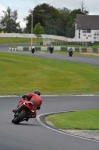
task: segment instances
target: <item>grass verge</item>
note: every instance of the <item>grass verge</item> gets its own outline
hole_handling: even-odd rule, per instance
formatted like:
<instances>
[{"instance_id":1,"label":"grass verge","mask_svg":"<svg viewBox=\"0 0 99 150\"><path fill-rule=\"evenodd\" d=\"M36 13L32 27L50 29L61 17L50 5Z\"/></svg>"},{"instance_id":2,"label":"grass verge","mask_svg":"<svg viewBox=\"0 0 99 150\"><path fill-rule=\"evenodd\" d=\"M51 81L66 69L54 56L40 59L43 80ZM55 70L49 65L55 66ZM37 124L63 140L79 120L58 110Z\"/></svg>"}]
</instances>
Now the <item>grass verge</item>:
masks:
<instances>
[{"instance_id":1,"label":"grass verge","mask_svg":"<svg viewBox=\"0 0 99 150\"><path fill-rule=\"evenodd\" d=\"M52 115L50 115L47 119L53 123L54 125L60 129L63 129L68 130L66 129L77 130L75 129L80 130L99 130L99 109L95 109L95 110L77 111L77 112L64 113Z\"/></svg>"}]
</instances>

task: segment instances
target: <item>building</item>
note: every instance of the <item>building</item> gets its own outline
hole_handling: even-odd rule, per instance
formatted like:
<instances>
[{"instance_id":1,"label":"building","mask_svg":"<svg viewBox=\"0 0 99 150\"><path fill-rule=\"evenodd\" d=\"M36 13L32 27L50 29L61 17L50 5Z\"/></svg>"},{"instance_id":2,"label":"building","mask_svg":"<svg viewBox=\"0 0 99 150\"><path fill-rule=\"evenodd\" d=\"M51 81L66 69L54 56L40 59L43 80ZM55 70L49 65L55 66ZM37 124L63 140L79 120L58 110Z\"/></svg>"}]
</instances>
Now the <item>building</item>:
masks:
<instances>
[{"instance_id":1,"label":"building","mask_svg":"<svg viewBox=\"0 0 99 150\"><path fill-rule=\"evenodd\" d=\"M99 41L99 16L97 15L84 15L78 14L76 15L75 24L75 39L79 41L87 41L85 42L90 41L92 42Z\"/></svg>"}]
</instances>

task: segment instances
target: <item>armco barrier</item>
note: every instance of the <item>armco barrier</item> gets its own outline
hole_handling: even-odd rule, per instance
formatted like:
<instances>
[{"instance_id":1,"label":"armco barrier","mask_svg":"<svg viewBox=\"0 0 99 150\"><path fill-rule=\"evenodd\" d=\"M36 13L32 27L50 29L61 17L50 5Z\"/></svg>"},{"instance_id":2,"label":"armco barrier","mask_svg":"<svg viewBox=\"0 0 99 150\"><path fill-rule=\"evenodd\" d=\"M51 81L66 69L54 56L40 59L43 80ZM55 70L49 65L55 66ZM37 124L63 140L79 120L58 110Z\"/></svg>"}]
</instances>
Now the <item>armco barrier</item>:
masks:
<instances>
[{"instance_id":1,"label":"armco barrier","mask_svg":"<svg viewBox=\"0 0 99 150\"><path fill-rule=\"evenodd\" d=\"M93 53L98 53L98 48L93 48Z\"/></svg>"},{"instance_id":2,"label":"armco barrier","mask_svg":"<svg viewBox=\"0 0 99 150\"><path fill-rule=\"evenodd\" d=\"M23 51L28 51L29 49L29 47L23 47Z\"/></svg>"},{"instance_id":3,"label":"armco barrier","mask_svg":"<svg viewBox=\"0 0 99 150\"><path fill-rule=\"evenodd\" d=\"M47 47L43 46L42 48L41 46L41 50L48 50L49 47Z\"/></svg>"},{"instance_id":4,"label":"armco barrier","mask_svg":"<svg viewBox=\"0 0 99 150\"><path fill-rule=\"evenodd\" d=\"M17 48L9 48L9 51L17 51Z\"/></svg>"},{"instance_id":5,"label":"armco barrier","mask_svg":"<svg viewBox=\"0 0 99 150\"><path fill-rule=\"evenodd\" d=\"M41 47L35 47L36 52L37 51L40 51L41 49Z\"/></svg>"},{"instance_id":6,"label":"armco barrier","mask_svg":"<svg viewBox=\"0 0 99 150\"><path fill-rule=\"evenodd\" d=\"M67 51L67 47L61 47L62 52L63 51Z\"/></svg>"},{"instance_id":7,"label":"armco barrier","mask_svg":"<svg viewBox=\"0 0 99 150\"><path fill-rule=\"evenodd\" d=\"M93 51L93 49L91 48L87 48L87 53L92 53Z\"/></svg>"},{"instance_id":8,"label":"armco barrier","mask_svg":"<svg viewBox=\"0 0 99 150\"><path fill-rule=\"evenodd\" d=\"M82 48L82 52L87 52L87 48Z\"/></svg>"},{"instance_id":9,"label":"armco barrier","mask_svg":"<svg viewBox=\"0 0 99 150\"><path fill-rule=\"evenodd\" d=\"M77 52L80 52L79 48L75 48L76 53Z\"/></svg>"},{"instance_id":10,"label":"armco barrier","mask_svg":"<svg viewBox=\"0 0 99 150\"><path fill-rule=\"evenodd\" d=\"M23 47L19 46L16 48L21 51L23 51Z\"/></svg>"}]
</instances>

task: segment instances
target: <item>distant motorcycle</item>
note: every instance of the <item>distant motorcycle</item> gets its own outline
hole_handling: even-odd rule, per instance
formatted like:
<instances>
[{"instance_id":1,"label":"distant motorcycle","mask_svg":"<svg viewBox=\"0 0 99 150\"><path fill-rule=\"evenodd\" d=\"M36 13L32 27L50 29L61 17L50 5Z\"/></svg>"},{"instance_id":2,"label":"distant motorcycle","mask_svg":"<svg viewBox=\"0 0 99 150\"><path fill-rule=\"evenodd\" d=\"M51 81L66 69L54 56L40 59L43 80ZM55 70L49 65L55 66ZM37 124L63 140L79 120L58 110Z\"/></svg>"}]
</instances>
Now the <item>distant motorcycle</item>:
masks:
<instances>
[{"instance_id":1,"label":"distant motorcycle","mask_svg":"<svg viewBox=\"0 0 99 150\"><path fill-rule=\"evenodd\" d=\"M14 112L14 120L13 118L12 123L17 124L18 124L23 121L27 119L28 117L28 119L31 118L31 117L33 114L34 113L33 108L33 104L32 100L30 101L25 100L27 99L22 99L21 101L21 106L19 102L19 105L16 110L16 112Z\"/></svg>"},{"instance_id":2,"label":"distant motorcycle","mask_svg":"<svg viewBox=\"0 0 99 150\"><path fill-rule=\"evenodd\" d=\"M50 48L50 53L53 53L53 48L54 47Z\"/></svg>"},{"instance_id":3,"label":"distant motorcycle","mask_svg":"<svg viewBox=\"0 0 99 150\"><path fill-rule=\"evenodd\" d=\"M50 47L49 46L50 53L53 53L54 47L53 49L52 43Z\"/></svg>"},{"instance_id":4,"label":"distant motorcycle","mask_svg":"<svg viewBox=\"0 0 99 150\"><path fill-rule=\"evenodd\" d=\"M35 51L34 47L33 49L32 47L31 52L34 53Z\"/></svg>"},{"instance_id":5,"label":"distant motorcycle","mask_svg":"<svg viewBox=\"0 0 99 150\"><path fill-rule=\"evenodd\" d=\"M31 48L31 52L34 53L35 51L35 47L33 45Z\"/></svg>"},{"instance_id":6,"label":"distant motorcycle","mask_svg":"<svg viewBox=\"0 0 99 150\"><path fill-rule=\"evenodd\" d=\"M73 49L71 47L68 51L70 57L74 56L73 55Z\"/></svg>"}]
</instances>

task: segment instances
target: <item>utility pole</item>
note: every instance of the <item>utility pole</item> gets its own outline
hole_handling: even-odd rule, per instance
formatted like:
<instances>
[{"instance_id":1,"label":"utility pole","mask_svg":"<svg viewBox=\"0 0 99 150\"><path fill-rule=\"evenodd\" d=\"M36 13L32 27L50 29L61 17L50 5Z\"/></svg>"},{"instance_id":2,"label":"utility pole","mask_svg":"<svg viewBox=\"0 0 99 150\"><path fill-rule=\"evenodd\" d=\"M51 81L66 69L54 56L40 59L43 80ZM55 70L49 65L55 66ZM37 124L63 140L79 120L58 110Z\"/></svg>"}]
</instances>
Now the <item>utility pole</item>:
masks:
<instances>
[{"instance_id":1,"label":"utility pole","mask_svg":"<svg viewBox=\"0 0 99 150\"><path fill-rule=\"evenodd\" d=\"M33 28L33 11L31 11L31 47L32 45L32 40Z\"/></svg>"},{"instance_id":2,"label":"utility pole","mask_svg":"<svg viewBox=\"0 0 99 150\"><path fill-rule=\"evenodd\" d=\"M81 10L83 13L86 7L84 7L84 3L85 2L81 1Z\"/></svg>"}]
</instances>

